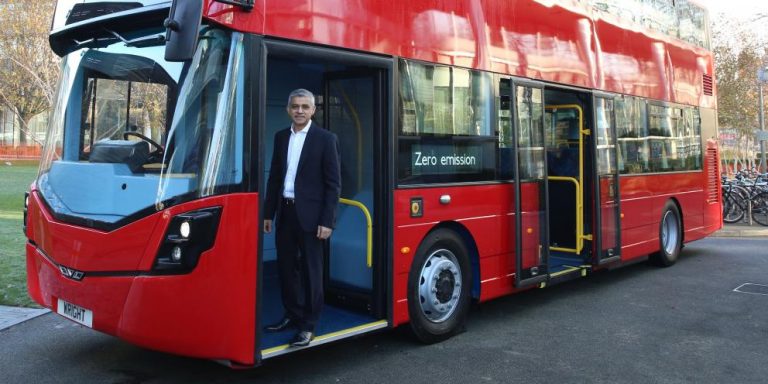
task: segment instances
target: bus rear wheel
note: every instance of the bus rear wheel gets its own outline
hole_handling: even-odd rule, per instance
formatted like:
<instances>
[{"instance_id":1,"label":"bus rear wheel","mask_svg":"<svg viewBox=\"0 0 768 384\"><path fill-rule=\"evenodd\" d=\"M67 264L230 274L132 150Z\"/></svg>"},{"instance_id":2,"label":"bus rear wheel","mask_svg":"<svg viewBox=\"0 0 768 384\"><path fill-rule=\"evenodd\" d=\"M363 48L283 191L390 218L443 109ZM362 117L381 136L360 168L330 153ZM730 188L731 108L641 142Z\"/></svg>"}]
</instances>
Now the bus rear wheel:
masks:
<instances>
[{"instance_id":1,"label":"bus rear wheel","mask_svg":"<svg viewBox=\"0 0 768 384\"><path fill-rule=\"evenodd\" d=\"M469 308L471 275L467 249L463 241L455 232L443 228L430 233L421 244L413 261L409 275L408 286L408 305L411 329L419 340L426 343L435 343L446 339L463 329Z\"/></svg>"},{"instance_id":2,"label":"bus rear wheel","mask_svg":"<svg viewBox=\"0 0 768 384\"><path fill-rule=\"evenodd\" d=\"M675 203L668 200L662 214L659 231L660 250L651 255L651 261L658 266L667 267L675 264L679 256L682 246L682 227L680 217L680 213Z\"/></svg>"}]
</instances>

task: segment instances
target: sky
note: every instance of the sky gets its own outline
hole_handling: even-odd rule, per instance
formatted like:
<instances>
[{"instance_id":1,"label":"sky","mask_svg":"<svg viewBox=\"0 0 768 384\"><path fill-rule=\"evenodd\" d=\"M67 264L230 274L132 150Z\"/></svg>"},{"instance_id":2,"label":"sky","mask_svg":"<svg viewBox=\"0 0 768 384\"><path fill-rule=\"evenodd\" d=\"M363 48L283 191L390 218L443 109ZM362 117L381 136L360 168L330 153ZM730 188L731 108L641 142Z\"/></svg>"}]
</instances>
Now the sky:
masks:
<instances>
[{"instance_id":1,"label":"sky","mask_svg":"<svg viewBox=\"0 0 768 384\"><path fill-rule=\"evenodd\" d=\"M709 9L710 19L713 23L717 23L720 18L725 17L736 21L736 23L729 23L728 25L736 26L735 32L738 30L750 30L757 37L759 41L768 42L768 1L764 0L693 0ZM712 36L713 41L723 37ZM734 41L733 45L739 45L739 41ZM736 37L738 33L733 33Z\"/></svg>"},{"instance_id":2,"label":"sky","mask_svg":"<svg viewBox=\"0 0 768 384\"><path fill-rule=\"evenodd\" d=\"M696 2L708 8L712 17L716 17L720 13L724 13L726 16L744 20L749 20L754 19L754 15L761 13L768 17L768 1L762 0L693 0ZM768 25L767 21L764 25Z\"/></svg>"}]
</instances>

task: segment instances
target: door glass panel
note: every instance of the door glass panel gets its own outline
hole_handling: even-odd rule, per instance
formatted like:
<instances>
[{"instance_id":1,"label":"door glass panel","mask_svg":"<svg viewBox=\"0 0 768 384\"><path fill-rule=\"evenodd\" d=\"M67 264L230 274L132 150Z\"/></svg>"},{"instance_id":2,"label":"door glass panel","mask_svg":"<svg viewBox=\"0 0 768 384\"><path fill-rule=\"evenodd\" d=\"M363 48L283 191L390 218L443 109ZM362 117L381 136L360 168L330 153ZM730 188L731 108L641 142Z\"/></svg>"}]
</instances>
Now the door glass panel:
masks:
<instances>
[{"instance_id":1,"label":"door glass panel","mask_svg":"<svg viewBox=\"0 0 768 384\"><path fill-rule=\"evenodd\" d=\"M618 169L617 165L614 115L613 100L596 98L595 103L596 121L597 171L599 183L599 191L600 239L601 249L599 253L601 259L619 255L619 237L620 223L619 218Z\"/></svg>"},{"instance_id":2,"label":"door glass panel","mask_svg":"<svg viewBox=\"0 0 768 384\"><path fill-rule=\"evenodd\" d=\"M613 117L613 101L599 98L597 102L596 114L597 124L597 163L599 175L608 175L615 173L615 156L614 133L615 125Z\"/></svg>"},{"instance_id":3,"label":"door glass panel","mask_svg":"<svg viewBox=\"0 0 768 384\"><path fill-rule=\"evenodd\" d=\"M373 207L373 143L375 119L374 102L374 86L373 77L330 79L327 84L328 90L327 99L323 102L329 129L338 136L340 147L342 184L341 197L362 203L373 216ZM329 277L331 283L370 291L372 285L372 274L367 265L367 222L364 214L359 207L340 203L334 236L330 242Z\"/></svg>"},{"instance_id":4,"label":"door glass panel","mask_svg":"<svg viewBox=\"0 0 768 384\"><path fill-rule=\"evenodd\" d=\"M501 180L512 180L514 177L515 165L514 154L515 156L514 138L512 129L513 125L512 110L513 112L512 99L512 85L510 79L501 79L499 83L499 94L496 100L496 107L498 111L497 121L498 137L498 178Z\"/></svg>"},{"instance_id":5,"label":"door glass panel","mask_svg":"<svg viewBox=\"0 0 768 384\"><path fill-rule=\"evenodd\" d=\"M517 106L518 128L518 144L520 180L537 179L543 179L544 175L544 156L543 109L542 90L537 88L517 87Z\"/></svg>"},{"instance_id":6,"label":"door glass panel","mask_svg":"<svg viewBox=\"0 0 768 384\"><path fill-rule=\"evenodd\" d=\"M518 140L517 144L520 203L519 209L521 230L521 240L520 256L522 260L519 279L531 278L543 272L546 264L546 254L545 243L546 235L545 196L546 186L544 162L544 123L543 94L541 89L529 87L517 86L515 90L516 102L516 116L517 120L516 129Z\"/></svg>"}]
</instances>

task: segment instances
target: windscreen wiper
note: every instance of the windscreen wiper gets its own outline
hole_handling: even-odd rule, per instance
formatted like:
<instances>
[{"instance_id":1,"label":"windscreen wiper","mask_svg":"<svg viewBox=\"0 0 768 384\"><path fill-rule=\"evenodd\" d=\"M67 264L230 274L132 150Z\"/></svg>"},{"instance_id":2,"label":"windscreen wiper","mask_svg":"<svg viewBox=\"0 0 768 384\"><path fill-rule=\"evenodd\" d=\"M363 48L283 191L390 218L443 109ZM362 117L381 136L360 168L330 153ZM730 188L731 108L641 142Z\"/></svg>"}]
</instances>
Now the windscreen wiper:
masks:
<instances>
[{"instance_id":1,"label":"windscreen wiper","mask_svg":"<svg viewBox=\"0 0 768 384\"><path fill-rule=\"evenodd\" d=\"M77 48L78 49L85 47L92 48L103 48L108 46L117 40L113 37L103 37L99 38L94 37L81 41L76 39L72 39L72 40Z\"/></svg>"},{"instance_id":2,"label":"windscreen wiper","mask_svg":"<svg viewBox=\"0 0 768 384\"><path fill-rule=\"evenodd\" d=\"M250 11L253 9L254 5L254 0L215 0L215 1L226 4L234 5L242 7L245 11Z\"/></svg>"},{"instance_id":3,"label":"windscreen wiper","mask_svg":"<svg viewBox=\"0 0 768 384\"><path fill-rule=\"evenodd\" d=\"M105 31L113 36L93 37L82 41L74 39L73 40L78 49L83 47L94 48L104 48L118 41L122 41L126 46L133 47L144 47L164 45L165 43L165 33L160 33L153 35L145 36L130 40L126 39L115 31L105 29Z\"/></svg>"},{"instance_id":4,"label":"windscreen wiper","mask_svg":"<svg viewBox=\"0 0 768 384\"><path fill-rule=\"evenodd\" d=\"M128 40L113 30L105 29L106 32L108 32L121 41L127 46L132 47L145 47L163 45L165 44L165 33L160 33L153 35L139 37L134 39Z\"/></svg>"},{"instance_id":5,"label":"windscreen wiper","mask_svg":"<svg viewBox=\"0 0 768 384\"><path fill-rule=\"evenodd\" d=\"M125 44L126 46L143 48L141 47L159 46L164 45L166 41L165 33L158 33L160 34L151 35L138 38L126 41Z\"/></svg>"}]
</instances>

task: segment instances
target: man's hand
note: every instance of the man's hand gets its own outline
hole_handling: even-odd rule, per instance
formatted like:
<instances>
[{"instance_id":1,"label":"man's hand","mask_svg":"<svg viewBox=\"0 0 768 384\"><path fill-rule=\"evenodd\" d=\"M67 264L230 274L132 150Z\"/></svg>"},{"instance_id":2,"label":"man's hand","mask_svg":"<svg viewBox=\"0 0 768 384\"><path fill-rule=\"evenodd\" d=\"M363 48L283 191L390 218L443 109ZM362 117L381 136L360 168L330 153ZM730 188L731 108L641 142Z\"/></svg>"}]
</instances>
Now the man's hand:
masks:
<instances>
[{"instance_id":1,"label":"man's hand","mask_svg":"<svg viewBox=\"0 0 768 384\"><path fill-rule=\"evenodd\" d=\"M317 233L317 237L322 240L324 240L330 237L333 230L330 228L322 226L318 226Z\"/></svg>"},{"instance_id":2,"label":"man's hand","mask_svg":"<svg viewBox=\"0 0 768 384\"><path fill-rule=\"evenodd\" d=\"M271 233L273 224L273 221L271 220L266 220L265 218L263 225L263 229L264 233Z\"/></svg>"}]
</instances>

